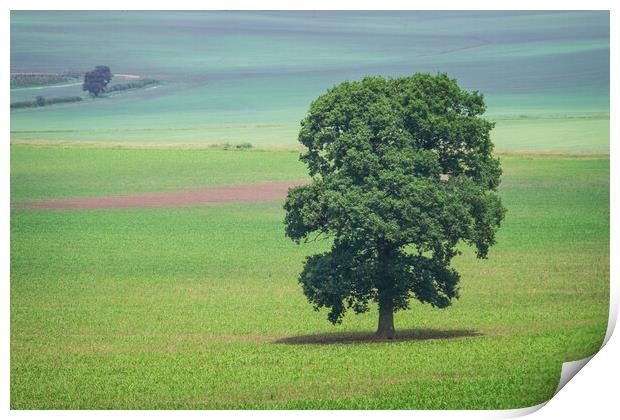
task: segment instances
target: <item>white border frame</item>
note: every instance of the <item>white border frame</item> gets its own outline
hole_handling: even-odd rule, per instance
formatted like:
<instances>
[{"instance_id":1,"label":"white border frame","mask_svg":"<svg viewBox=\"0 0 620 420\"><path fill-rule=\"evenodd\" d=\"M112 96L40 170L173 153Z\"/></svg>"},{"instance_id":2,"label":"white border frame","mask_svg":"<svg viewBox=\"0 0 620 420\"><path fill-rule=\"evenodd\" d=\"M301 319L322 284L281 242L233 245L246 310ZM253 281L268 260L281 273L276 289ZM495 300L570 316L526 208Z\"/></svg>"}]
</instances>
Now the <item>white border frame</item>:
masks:
<instances>
[{"instance_id":1,"label":"white border frame","mask_svg":"<svg viewBox=\"0 0 620 420\"><path fill-rule=\"evenodd\" d=\"M204 2L188 0L177 0L173 2L133 1L107 0L103 10L278 10L398 10L610 10L610 40L611 70L610 93L611 237L610 247L611 259L610 306L609 323L604 347L580 373L577 380L572 380L547 404L516 410L480 411L453 410L437 411L364 411L363 416L407 418L414 416L418 418L506 418L528 414L548 405L545 409L537 412L533 418L581 417L594 414L596 418L608 418L607 412L616 412L616 392L620 370L617 356L620 348L618 338L611 338L618 314L618 267L614 257L618 250L618 198L617 183L619 174L616 165L617 146L612 139L619 139L617 126L618 88L614 75L619 74L617 43L618 37L618 2L598 0L583 1L515 0L494 1L490 0L465 1L451 0L419 1L414 2L387 0L372 3L348 0L323 0L290 2L279 0L268 0L257 2L237 0ZM112 412L95 410L91 411L10 411L10 344L10 287L9 283L10 243L10 159L9 155L10 117L9 101L10 43L10 10L51 10L87 10L91 3L74 0L58 0L50 4L43 1L28 0L18 1L8 0L6 5L2 35L5 48L2 58L5 73L3 85L5 116L2 120L3 145L0 149L0 165L4 179L0 184L1 210L4 217L0 229L2 253L1 262L3 277L1 299L3 311L0 315L3 341L0 350L2 379L0 383L2 406L11 416L22 417L52 418L59 416L66 418L82 417L86 414L95 418L108 417ZM246 417L271 418L287 418L292 415L307 419L330 416L352 418L361 415L356 411L193 411L127 411L113 412L124 417L137 418L174 416L187 418L208 416L214 418Z\"/></svg>"}]
</instances>

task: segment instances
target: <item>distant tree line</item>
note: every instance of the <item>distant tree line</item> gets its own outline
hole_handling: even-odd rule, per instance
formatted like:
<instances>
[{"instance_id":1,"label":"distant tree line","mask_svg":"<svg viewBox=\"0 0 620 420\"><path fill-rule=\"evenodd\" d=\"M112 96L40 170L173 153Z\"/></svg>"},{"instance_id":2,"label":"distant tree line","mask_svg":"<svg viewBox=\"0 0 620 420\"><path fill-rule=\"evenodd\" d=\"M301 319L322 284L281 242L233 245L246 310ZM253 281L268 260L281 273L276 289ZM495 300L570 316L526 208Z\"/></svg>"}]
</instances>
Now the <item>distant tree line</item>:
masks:
<instances>
[{"instance_id":1,"label":"distant tree line","mask_svg":"<svg viewBox=\"0 0 620 420\"><path fill-rule=\"evenodd\" d=\"M152 79L142 79L114 85L108 86L113 76L109 67L107 66L97 66L94 70L87 72L84 76L83 90L88 92L93 96L98 97L104 92L108 93L141 88L159 83L159 81Z\"/></svg>"},{"instance_id":2,"label":"distant tree line","mask_svg":"<svg viewBox=\"0 0 620 420\"><path fill-rule=\"evenodd\" d=\"M127 90L134 89L143 88L151 85L155 85L161 83L157 80L153 79L142 79L138 80L125 83L121 83L117 84L111 86L105 90L108 93Z\"/></svg>"},{"instance_id":3,"label":"distant tree line","mask_svg":"<svg viewBox=\"0 0 620 420\"><path fill-rule=\"evenodd\" d=\"M20 88L37 87L58 84L75 81L81 77L83 73L75 72L50 73L46 74L27 73L15 73L10 75L10 89Z\"/></svg>"},{"instance_id":4,"label":"distant tree line","mask_svg":"<svg viewBox=\"0 0 620 420\"><path fill-rule=\"evenodd\" d=\"M93 70L86 72L84 76L84 80L82 90L87 91L92 95L96 97L105 91L108 84L111 80L113 76L109 67L107 66L99 65Z\"/></svg>"},{"instance_id":5,"label":"distant tree line","mask_svg":"<svg viewBox=\"0 0 620 420\"><path fill-rule=\"evenodd\" d=\"M45 98L42 96L38 96L35 100L22 101L14 102L10 104L10 108L13 109L47 106L62 103L69 103L82 101L83 97L77 96L59 97Z\"/></svg>"},{"instance_id":6,"label":"distant tree line","mask_svg":"<svg viewBox=\"0 0 620 420\"><path fill-rule=\"evenodd\" d=\"M85 73L82 90L87 91L96 98L105 92L118 92L133 89L137 89L161 83L157 80L153 79L141 79L124 83L108 86L113 76L109 67L101 65L95 67L95 69ZM11 75L11 83L24 85L37 86L52 84L70 80L79 77L79 73L68 73L17 73ZM11 109L39 107L61 103L65 103L78 102L84 99L78 96L47 98L39 95L35 100L31 100L14 102L10 104Z\"/></svg>"}]
</instances>

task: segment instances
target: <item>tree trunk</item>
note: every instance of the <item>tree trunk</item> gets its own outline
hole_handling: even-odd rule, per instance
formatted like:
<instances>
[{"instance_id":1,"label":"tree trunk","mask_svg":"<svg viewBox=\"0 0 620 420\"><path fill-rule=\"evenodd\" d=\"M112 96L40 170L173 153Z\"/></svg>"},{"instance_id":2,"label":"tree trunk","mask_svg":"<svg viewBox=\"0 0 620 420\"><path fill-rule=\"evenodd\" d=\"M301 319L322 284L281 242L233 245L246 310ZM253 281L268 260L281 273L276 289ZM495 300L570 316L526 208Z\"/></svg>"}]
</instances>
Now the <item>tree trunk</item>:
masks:
<instances>
[{"instance_id":1,"label":"tree trunk","mask_svg":"<svg viewBox=\"0 0 620 420\"><path fill-rule=\"evenodd\" d=\"M377 286L377 290L378 294L377 299L379 306L379 319L377 331L375 336L379 339L393 339L395 335L395 331L393 317L394 307L392 290L393 292L394 282L390 272L390 265L393 249L389 244L385 243L379 246L378 253L379 264L381 268L380 277Z\"/></svg>"},{"instance_id":2,"label":"tree trunk","mask_svg":"<svg viewBox=\"0 0 620 420\"><path fill-rule=\"evenodd\" d=\"M393 305L390 303L380 303L379 308L379 315L378 328L375 336L379 339L393 339L395 336L395 332L393 316Z\"/></svg>"}]
</instances>

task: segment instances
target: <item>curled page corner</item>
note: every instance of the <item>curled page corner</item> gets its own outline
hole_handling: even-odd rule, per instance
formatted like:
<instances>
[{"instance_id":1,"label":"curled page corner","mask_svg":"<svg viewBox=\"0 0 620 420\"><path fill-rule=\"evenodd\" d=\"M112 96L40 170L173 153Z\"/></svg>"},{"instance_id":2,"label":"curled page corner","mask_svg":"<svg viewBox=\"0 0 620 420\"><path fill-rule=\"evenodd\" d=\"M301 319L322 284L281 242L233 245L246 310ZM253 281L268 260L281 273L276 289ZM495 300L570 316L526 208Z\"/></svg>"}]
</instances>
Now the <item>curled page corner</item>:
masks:
<instances>
[{"instance_id":1,"label":"curled page corner","mask_svg":"<svg viewBox=\"0 0 620 420\"><path fill-rule=\"evenodd\" d=\"M608 324L606 332L601 348L605 346L609 340L615 329L616 324L618 316L618 308L617 293L614 293L613 285L610 290L611 297Z\"/></svg>"},{"instance_id":2,"label":"curled page corner","mask_svg":"<svg viewBox=\"0 0 620 420\"><path fill-rule=\"evenodd\" d=\"M580 360L563 363L560 379L557 387L553 395L554 396L595 356L595 354ZM522 417L533 413L539 410L547 404L550 400L550 399L537 405L518 409L504 410L495 418L509 418Z\"/></svg>"},{"instance_id":3,"label":"curled page corner","mask_svg":"<svg viewBox=\"0 0 620 420\"><path fill-rule=\"evenodd\" d=\"M599 350L592 355L582 359L563 363L560 379L557 387L554 393L554 396L588 363L608 342L615 328L617 316L617 305L610 305L610 315L606 334Z\"/></svg>"},{"instance_id":4,"label":"curled page corner","mask_svg":"<svg viewBox=\"0 0 620 420\"><path fill-rule=\"evenodd\" d=\"M590 356L579 360L568 362L563 363L562 366L561 376L557 387L554 393L554 397L584 366L596 355L592 355Z\"/></svg>"},{"instance_id":5,"label":"curled page corner","mask_svg":"<svg viewBox=\"0 0 620 420\"><path fill-rule=\"evenodd\" d=\"M613 333L614 332L618 316L618 296L615 292L617 287L615 283L611 281L610 286L610 302L608 323L606 333L602 344L597 352L590 356L579 360L563 363L562 367L561 376L557 387L554 393L554 396L591 360L608 342Z\"/></svg>"},{"instance_id":6,"label":"curled page corner","mask_svg":"<svg viewBox=\"0 0 620 420\"><path fill-rule=\"evenodd\" d=\"M510 418L514 418L526 416L531 414L537 411L546 405L548 401L544 402L534 406L526 407L517 409L513 409L503 410L499 411L497 416L493 417L496 418L505 419Z\"/></svg>"}]
</instances>

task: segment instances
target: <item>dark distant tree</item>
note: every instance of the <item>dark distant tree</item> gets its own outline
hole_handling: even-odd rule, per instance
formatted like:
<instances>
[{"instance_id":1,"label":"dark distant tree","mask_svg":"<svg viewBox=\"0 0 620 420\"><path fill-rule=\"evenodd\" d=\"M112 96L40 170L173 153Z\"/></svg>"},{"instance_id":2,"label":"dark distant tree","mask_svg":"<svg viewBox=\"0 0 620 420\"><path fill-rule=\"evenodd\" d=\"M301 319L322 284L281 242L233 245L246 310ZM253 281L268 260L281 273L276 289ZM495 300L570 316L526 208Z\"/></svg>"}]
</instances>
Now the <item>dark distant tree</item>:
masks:
<instances>
[{"instance_id":1,"label":"dark distant tree","mask_svg":"<svg viewBox=\"0 0 620 420\"><path fill-rule=\"evenodd\" d=\"M46 105L46 101L44 97L42 96L37 96L36 98L36 102L37 106L44 106Z\"/></svg>"},{"instance_id":2,"label":"dark distant tree","mask_svg":"<svg viewBox=\"0 0 620 420\"><path fill-rule=\"evenodd\" d=\"M87 72L84 77L83 91L87 91L94 96L99 96L103 91L104 93L106 87L111 80L112 76L109 66L97 66L94 70Z\"/></svg>"},{"instance_id":3,"label":"dark distant tree","mask_svg":"<svg viewBox=\"0 0 620 420\"><path fill-rule=\"evenodd\" d=\"M459 275L450 265L452 258L458 254L457 245L461 241L475 247L478 258L485 258L505 213L497 192L501 173L499 159L493 156L490 134L494 124L481 117L486 108L481 93L462 91L455 81L444 75L415 74L414 76L389 79L371 76L355 82L344 82L329 90L314 101L301 125L299 140L307 149L301 156L312 178L312 183L290 189L284 206L286 234L297 242L322 236L332 239L331 251L308 257L299 279L305 295L317 310L322 307L330 308L328 319L333 323L340 322L347 308L359 313L369 311L369 302L377 302L379 310L377 338L394 338L393 311L407 309L411 298L442 308L447 307L458 294Z\"/></svg>"}]
</instances>

